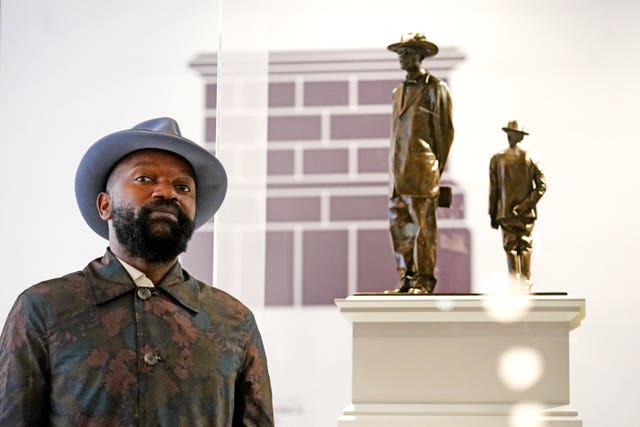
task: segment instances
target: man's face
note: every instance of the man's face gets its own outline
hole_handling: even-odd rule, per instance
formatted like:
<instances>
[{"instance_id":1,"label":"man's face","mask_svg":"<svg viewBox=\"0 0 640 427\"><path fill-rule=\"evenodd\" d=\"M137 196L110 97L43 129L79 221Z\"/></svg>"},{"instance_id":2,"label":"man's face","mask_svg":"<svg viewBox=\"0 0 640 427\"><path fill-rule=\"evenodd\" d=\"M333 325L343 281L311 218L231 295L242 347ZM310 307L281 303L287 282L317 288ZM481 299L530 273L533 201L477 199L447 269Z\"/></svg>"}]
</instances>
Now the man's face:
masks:
<instances>
[{"instance_id":1,"label":"man's face","mask_svg":"<svg viewBox=\"0 0 640 427\"><path fill-rule=\"evenodd\" d=\"M513 147L521 141L523 140L524 134L520 133L521 132L508 131L507 134L510 147Z\"/></svg>"},{"instance_id":2,"label":"man's face","mask_svg":"<svg viewBox=\"0 0 640 427\"><path fill-rule=\"evenodd\" d=\"M410 47L400 47L397 51L399 61L402 69L406 71L412 71L420 68L422 60L420 53L416 50Z\"/></svg>"},{"instance_id":3,"label":"man's face","mask_svg":"<svg viewBox=\"0 0 640 427\"><path fill-rule=\"evenodd\" d=\"M110 224L120 245L131 255L152 262L168 262L186 250L186 246L193 233L196 202L195 178L191 166L183 158L168 152L157 150L142 150L132 153L119 161L110 175L107 184L107 192L98 197L98 207L103 219L111 220Z\"/></svg>"}]
</instances>

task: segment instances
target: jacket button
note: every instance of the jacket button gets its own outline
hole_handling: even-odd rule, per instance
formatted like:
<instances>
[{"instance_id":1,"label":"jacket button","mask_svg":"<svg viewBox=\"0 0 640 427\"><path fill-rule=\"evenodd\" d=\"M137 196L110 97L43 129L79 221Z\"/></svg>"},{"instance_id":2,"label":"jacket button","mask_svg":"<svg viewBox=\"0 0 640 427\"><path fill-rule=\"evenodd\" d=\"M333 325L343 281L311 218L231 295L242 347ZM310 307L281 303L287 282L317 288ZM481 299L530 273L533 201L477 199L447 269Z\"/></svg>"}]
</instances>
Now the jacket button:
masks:
<instances>
[{"instance_id":1,"label":"jacket button","mask_svg":"<svg viewBox=\"0 0 640 427\"><path fill-rule=\"evenodd\" d=\"M149 352L144 355L144 360L147 365L153 366L157 364L160 359L158 355L151 352Z\"/></svg>"},{"instance_id":2,"label":"jacket button","mask_svg":"<svg viewBox=\"0 0 640 427\"><path fill-rule=\"evenodd\" d=\"M137 289L137 294L140 299L145 300L149 299L151 297L152 293L152 292L149 288L143 287L141 287Z\"/></svg>"}]
</instances>

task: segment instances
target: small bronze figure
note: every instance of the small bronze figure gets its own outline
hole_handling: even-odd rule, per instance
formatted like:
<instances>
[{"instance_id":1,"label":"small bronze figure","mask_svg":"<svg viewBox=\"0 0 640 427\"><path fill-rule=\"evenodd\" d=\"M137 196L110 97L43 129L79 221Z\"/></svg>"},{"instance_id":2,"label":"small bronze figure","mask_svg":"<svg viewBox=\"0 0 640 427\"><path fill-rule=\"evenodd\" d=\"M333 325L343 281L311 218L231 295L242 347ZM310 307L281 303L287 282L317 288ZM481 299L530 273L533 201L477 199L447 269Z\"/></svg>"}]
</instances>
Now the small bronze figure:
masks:
<instances>
[{"instance_id":1,"label":"small bronze figure","mask_svg":"<svg viewBox=\"0 0 640 427\"><path fill-rule=\"evenodd\" d=\"M513 120L501 129L507 133L509 144L509 148L494 155L490 162L490 186L489 209L492 228L502 228L503 246L506 252L509 272L516 278L523 282L525 289L529 292L532 284L531 273L532 231L537 214L536 205L547 189L544 176L537 164L518 145L528 133L518 126L517 121Z\"/></svg>"},{"instance_id":2,"label":"small bronze figure","mask_svg":"<svg viewBox=\"0 0 640 427\"><path fill-rule=\"evenodd\" d=\"M436 284L435 274L437 241L436 213L440 192L440 179L454 138L454 129L451 116L452 110L450 94L446 84L423 68L421 64L424 58L436 55L439 48L421 34L411 33L408 37L388 46L388 50L397 53L401 67L407 73L405 81L393 91L392 131L390 153L390 197L389 208L390 230L394 255L400 279L396 288L388 293L432 294Z\"/></svg>"}]
</instances>

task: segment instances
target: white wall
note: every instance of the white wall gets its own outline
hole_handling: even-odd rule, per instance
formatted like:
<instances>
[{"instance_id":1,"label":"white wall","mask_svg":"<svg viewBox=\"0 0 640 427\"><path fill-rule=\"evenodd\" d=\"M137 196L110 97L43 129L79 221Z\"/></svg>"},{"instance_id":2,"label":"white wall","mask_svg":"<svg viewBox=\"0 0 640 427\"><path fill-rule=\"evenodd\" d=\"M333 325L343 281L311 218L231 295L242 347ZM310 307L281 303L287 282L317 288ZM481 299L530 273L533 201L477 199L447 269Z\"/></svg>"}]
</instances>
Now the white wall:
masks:
<instances>
[{"instance_id":1,"label":"white wall","mask_svg":"<svg viewBox=\"0 0 640 427\"><path fill-rule=\"evenodd\" d=\"M73 191L75 169L84 152L95 141L108 133L130 127L144 120L162 115L174 116L178 121L185 136L198 140L202 139L203 83L197 74L185 65L201 52L215 50L217 43L215 0L190 1L186 11L178 1L147 0L132 2L121 0L106 2L89 2L78 0L4 0L2 4L0 43L0 112L2 159L1 221L2 267L7 273L0 300L0 315L3 319L14 297L27 284L82 268L88 259L100 255L106 243L93 234L83 222L76 206Z\"/></svg>"},{"instance_id":2,"label":"white wall","mask_svg":"<svg viewBox=\"0 0 640 427\"><path fill-rule=\"evenodd\" d=\"M273 50L384 47L408 31L421 31L439 45L459 47L468 57L452 76L456 137L450 162L452 174L467 191L467 218L474 235L474 281L478 290L484 289L487 280L505 268L499 233L491 229L486 211L489 157L507 144L500 127L516 117L531 133L523 145L537 155L547 176L549 189L539 206L540 219L536 222L533 273L537 291L564 291L587 300L587 317L572 337L572 401L588 427L632 427L638 424L634 407L640 399L638 358L640 354L638 307L640 293L636 270L638 208L635 169L640 150L635 133L640 65L640 3L623 0L477 0L321 1L271 0L270 34L247 33L247 43L267 37ZM30 283L78 269L103 251L105 243L91 234L78 213L73 196L73 178L78 160L91 143L105 134L157 115L174 115L186 136L202 138L202 85L199 77L185 66L198 53L216 50L216 0L151 0L99 2L37 0L4 0L1 6L0 49L0 122L1 126L0 265L5 277L0 293L0 316L3 320L15 296ZM333 309L263 313L263 331L272 363L277 404L293 413L282 418L281 426L306 417L305 425L330 426L348 399L348 348L348 326ZM338 343L323 353L325 340Z\"/></svg>"}]
</instances>

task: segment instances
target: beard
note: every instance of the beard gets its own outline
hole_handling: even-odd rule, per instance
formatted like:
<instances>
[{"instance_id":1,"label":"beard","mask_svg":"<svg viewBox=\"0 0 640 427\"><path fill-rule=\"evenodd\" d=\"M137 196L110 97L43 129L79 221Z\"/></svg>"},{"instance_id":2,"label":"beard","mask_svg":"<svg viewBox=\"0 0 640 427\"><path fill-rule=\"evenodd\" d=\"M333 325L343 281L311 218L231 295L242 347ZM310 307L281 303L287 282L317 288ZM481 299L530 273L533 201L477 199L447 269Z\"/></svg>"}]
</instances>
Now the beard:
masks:
<instances>
[{"instance_id":1,"label":"beard","mask_svg":"<svg viewBox=\"0 0 640 427\"><path fill-rule=\"evenodd\" d=\"M158 200L144 204L136 215L134 208L126 206L112 206L112 222L117 240L130 255L143 259L148 262L159 263L171 261L186 250L189 241L195 229L194 222L173 202L166 200ZM161 218L152 218L152 213L158 209L169 210L177 216L177 221Z\"/></svg>"}]
</instances>

